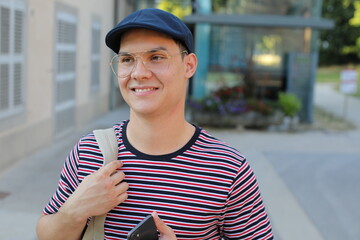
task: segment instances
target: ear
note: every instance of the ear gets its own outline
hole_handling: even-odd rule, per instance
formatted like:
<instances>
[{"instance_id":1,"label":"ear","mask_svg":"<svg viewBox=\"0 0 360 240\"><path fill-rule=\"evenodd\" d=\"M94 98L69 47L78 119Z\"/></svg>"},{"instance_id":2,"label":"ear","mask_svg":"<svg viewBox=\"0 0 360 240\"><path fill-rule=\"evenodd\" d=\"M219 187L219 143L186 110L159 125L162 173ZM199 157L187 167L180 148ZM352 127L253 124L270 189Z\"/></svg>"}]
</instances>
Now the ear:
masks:
<instances>
[{"instance_id":1,"label":"ear","mask_svg":"<svg viewBox=\"0 0 360 240\"><path fill-rule=\"evenodd\" d=\"M191 53L186 56L185 57L184 62L185 60L185 77L189 79L190 78L195 74L197 68L198 62L196 55L193 53Z\"/></svg>"}]
</instances>

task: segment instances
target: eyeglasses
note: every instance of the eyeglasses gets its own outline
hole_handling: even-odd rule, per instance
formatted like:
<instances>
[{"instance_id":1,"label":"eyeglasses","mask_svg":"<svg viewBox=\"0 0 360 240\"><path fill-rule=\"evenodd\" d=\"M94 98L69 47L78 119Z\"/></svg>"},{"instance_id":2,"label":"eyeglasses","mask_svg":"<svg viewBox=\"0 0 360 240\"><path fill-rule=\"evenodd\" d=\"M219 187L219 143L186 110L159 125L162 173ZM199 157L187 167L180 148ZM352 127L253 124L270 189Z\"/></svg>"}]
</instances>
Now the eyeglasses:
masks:
<instances>
[{"instance_id":1,"label":"eyeglasses","mask_svg":"<svg viewBox=\"0 0 360 240\"><path fill-rule=\"evenodd\" d=\"M154 72L152 73L158 74L163 72L167 70L170 64L172 56L174 55L170 55L166 50L160 49L154 49L149 51L141 52L135 52L131 53L127 52L121 52L113 57L110 63L112 70L117 77L123 78L129 76L134 70L138 63L138 59L141 59L142 63L147 70ZM177 54L187 54L189 53L185 50Z\"/></svg>"}]
</instances>

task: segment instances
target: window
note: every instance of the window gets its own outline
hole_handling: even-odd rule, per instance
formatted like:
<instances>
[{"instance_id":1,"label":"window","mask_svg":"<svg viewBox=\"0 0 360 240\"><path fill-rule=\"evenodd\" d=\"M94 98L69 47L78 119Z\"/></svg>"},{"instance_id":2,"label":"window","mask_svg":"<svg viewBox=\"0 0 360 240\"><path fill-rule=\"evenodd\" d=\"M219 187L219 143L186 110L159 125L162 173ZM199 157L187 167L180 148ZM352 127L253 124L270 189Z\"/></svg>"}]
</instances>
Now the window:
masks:
<instances>
[{"instance_id":1,"label":"window","mask_svg":"<svg viewBox=\"0 0 360 240\"><path fill-rule=\"evenodd\" d=\"M0 0L0 118L2 118L19 113L24 110L24 71L25 67L24 42L24 33L25 3L21 1L10 0L6 1Z\"/></svg>"},{"instance_id":2,"label":"window","mask_svg":"<svg viewBox=\"0 0 360 240\"><path fill-rule=\"evenodd\" d=\"M230 14L270 14L279 15L302 16L308 16L319 17L321 2L320 0L256 0L258 1L250 0L234 0L232 1L212 1L213 10L215 13Z\"/></svg>"},{"instance_id":3,"label":"window","mask_svg":"<svg viewBox=\"0 0 360 240\"><path fill-rule=\"evenodd\" d=\"M91 31L91 60L91 89L92 91L96 91L99 87L100 79L100 48L101 28L101 24L100 20L96 19L95 18L92 22Z\"/></svg>"},{"instance_id":4,"label":"window","mask_svg":"<svg viewBox=\"0 0 360 240\"><path fill-rule=\"evenodd\" d=\"M56 34L55 55L56 59L55 84L55 108L56 134L58 135L72 129L71 128L75 125L75 120L76 88L75 90L76 82L76 44L77 22L77 16L71 11L63 10L60 6L56 14Z\"/></svg>"}]
</instances>

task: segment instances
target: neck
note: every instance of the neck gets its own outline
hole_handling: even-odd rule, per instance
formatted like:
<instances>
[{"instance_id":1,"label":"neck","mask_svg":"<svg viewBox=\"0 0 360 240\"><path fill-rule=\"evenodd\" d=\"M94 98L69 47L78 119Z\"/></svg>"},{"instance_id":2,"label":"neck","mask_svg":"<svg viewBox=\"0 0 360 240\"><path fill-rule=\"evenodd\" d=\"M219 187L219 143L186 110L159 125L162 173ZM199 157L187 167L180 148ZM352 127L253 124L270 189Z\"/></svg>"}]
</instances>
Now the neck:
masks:
<instances>
[{"instance_id":1,"label":"neck","mask_svg":"<svg viewBox=\"0 0 360 240\"><path fill-rule=\"evenodd\" d=\"M182 147L190 140L194 133L195 127L186 121L183 114L179 116L174 115L151 117L140 116L130 111L130 121L127 127L127 137L130 143L138 150L146 154L153 155L159 155L168 154L174 152Z\"/></svg>"}]
</instances>

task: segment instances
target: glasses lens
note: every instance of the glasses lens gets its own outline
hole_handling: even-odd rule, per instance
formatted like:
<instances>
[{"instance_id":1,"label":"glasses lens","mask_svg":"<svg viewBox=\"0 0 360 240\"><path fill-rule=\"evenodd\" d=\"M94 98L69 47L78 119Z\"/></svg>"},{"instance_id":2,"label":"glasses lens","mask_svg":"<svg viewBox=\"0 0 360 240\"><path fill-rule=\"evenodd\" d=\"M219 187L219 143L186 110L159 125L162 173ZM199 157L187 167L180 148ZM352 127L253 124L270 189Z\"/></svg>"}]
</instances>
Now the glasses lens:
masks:
<instances>
[{"instance_id":1,"label":"glasses lens","mask_svg":"<svg viewBox=\"0 0 360 240\"><path fill-rule=\"evenodd\" d=\"M127 77L131 73L133 69L136 64L136 58L131 56L115 55L112 59L110 63L111 68L114 74L119 77Z\"/></svg>"},{"instance_id":2,"label":"glasses lens","mask_svg":"<svg viewBox=\"0 0 360 240\"><path fill-rule=\"evenodd\" d=\"M171 58L168 52L164 50L153 50L142 53L141 56L142 62L146 68L147 69L152 72L156 74L159 74L168 69L168 67L170 62L170 58Z\"/></svg>"},{"instance_id":3,"label":"glasses lens","mask_svg":"<svg viewBox=\"0 0 360 240\"><path fill-rule=\"evenodd\" d=\"M170 60L170 56L167 51L163 50L151 50L151 51L135 53L121 53L113 58L111 62L111 66L114 73L119 77L126 77L130 75L133 71L139 62L138 61L140 58L143 65L147 70L151 71L156 74L160 73L168 69L169 64Z\"/></svg>"},{"instance_id":4,"label":"glasses lens","mask_svg":"<svg viewBox=\"0 0 360 240\"><path fill-rule=\"evenodd\" d=\"M116 55L111 59L110 66L113 72L116 76L118 75L117 71L118 67L118 56Z\"/></svg>"}]
</instances>

